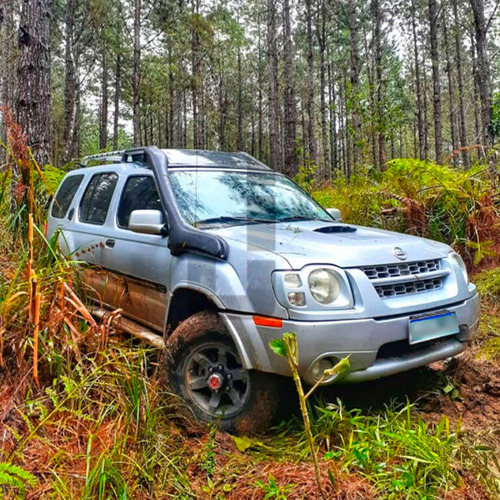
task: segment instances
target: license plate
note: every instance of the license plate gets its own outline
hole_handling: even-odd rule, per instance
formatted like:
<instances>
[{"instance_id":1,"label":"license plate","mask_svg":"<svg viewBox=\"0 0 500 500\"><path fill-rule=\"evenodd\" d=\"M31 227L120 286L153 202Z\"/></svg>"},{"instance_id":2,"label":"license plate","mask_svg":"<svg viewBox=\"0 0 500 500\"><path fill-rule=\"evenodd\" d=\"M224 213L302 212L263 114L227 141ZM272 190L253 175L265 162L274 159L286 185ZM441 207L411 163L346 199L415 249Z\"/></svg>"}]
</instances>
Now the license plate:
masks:
<instances>
[{"instance_id":1,"label":"license plate","mask_svg":"<svg viewBox=\"0 0 500 500\"><path fill-rule=\"evenodd\" d=\"M458 321L455 312L443 311L432 313L432 314L417 316L410 318L409 325L409 343L414 344L459 333Z\"/></svg>"}]
</instances>

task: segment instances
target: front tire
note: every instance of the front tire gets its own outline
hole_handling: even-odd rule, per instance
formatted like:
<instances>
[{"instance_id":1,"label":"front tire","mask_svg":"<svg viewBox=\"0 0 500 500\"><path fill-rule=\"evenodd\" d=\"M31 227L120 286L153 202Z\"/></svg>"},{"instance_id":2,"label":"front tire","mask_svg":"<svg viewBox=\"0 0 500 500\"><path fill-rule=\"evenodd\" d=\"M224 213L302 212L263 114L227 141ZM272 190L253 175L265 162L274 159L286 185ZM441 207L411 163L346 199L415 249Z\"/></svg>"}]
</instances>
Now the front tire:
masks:
<instances>
[{"instance_id":1,"label":"front tire","mask_svg":"<svg viewBox=\"0 0 500 500\"><path fill-rule=\"evenodd\" d=\"M185 402L197 420L207 422L217 422L220 428L226 431L242 435L259 433L267 430L272 424L280 407L281 394L278 388L281 377L243 368L238 352L228 334L221 318L215 313L204 311L192 316L178 326L166 343L166 377L170 390L180 396Z\"/></svg>"}]
</instances>

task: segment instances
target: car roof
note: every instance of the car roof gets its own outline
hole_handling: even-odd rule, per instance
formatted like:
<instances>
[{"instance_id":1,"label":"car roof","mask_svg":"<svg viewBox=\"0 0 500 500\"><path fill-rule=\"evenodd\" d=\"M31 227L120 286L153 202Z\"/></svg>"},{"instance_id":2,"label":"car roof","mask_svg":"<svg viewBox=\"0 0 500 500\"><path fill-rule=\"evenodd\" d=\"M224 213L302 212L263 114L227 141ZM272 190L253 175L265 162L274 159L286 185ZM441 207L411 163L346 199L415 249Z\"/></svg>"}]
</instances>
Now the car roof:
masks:
<instances>
[{"instance_id":1,"label":"car roof","mask_svg":"<svg viewBox=\"0 0 500 500\"><path fill-rule=\"evenodd\" d=\"M245 170L272 171L272 169L250 155L244 152L223 152L208 150L184 149L161 149L167 158L169 168L189 167L200 168L224 168L240 170ZM132 149L129 154L127 151L118 151L89 156L85 157L82 161L82 166L89 170L109 166L115 167L121 165L124 169L133 168L144 168L138 159L140 155L135 154ZM122 158L128 154L129 159L125 162Z\"/></svg>"}]
</instances>

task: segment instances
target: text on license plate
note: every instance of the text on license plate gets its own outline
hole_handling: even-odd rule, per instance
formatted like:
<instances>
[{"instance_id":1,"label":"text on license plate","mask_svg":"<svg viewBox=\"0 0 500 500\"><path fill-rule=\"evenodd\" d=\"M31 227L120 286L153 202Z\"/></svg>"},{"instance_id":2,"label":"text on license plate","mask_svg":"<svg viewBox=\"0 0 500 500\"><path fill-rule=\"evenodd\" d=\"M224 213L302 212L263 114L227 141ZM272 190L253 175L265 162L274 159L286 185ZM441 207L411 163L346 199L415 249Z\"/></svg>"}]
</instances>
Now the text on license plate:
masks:
<instances>
[{"instance_id":1,"label":"text on license plate","mask_svg":"<svg viewBox=\"0 0 500 500\"><path fill-rule=\"evenodd\" d=\"M459 329L456 313L448 311L443 311L427 315L417 316L409 319L409 340L410 344L414 344L458 333Z\"/></svg>"}]
</instances>

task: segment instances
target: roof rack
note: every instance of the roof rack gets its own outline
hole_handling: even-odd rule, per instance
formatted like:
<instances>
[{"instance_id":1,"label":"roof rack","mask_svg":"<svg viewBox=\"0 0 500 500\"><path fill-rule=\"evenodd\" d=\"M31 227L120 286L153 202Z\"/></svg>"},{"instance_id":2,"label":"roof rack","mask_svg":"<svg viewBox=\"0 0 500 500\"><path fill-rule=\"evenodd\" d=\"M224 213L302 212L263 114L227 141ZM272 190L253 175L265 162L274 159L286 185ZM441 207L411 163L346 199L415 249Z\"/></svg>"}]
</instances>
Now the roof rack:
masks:
<instances>
[{"instance_id":1,"label":"roof rack","mask_svg":"<svg viewBox=\"0 0 500 500\"><path fill-rule=\"evenodd\" d=\"M145 163L144 158L145 151L146 147L135 147L137 148L132 148L122 151L121 162L127 162L131 161L132 162Z\"/></svg>"},{"instance_id":2,"label":"roof rack","mask_svg":"<svg viewBox=\"0 0 500 500\"><path fill-rule=\"evenodd\" d=\"M82 167L86 167L90 163L96 161L96 166L100 164L108 164L114 162L121 162L124 154L124 150L118 150L116 151L106 152L93 155L86 156L82 159L81 164Z\"/></svg>"}]
</instances>

